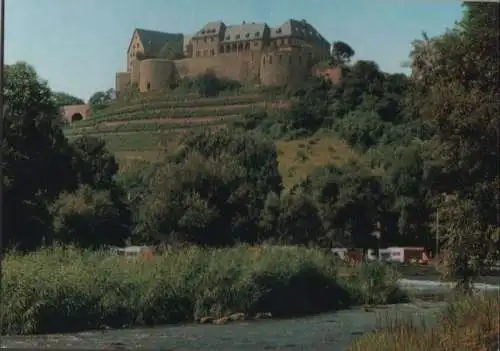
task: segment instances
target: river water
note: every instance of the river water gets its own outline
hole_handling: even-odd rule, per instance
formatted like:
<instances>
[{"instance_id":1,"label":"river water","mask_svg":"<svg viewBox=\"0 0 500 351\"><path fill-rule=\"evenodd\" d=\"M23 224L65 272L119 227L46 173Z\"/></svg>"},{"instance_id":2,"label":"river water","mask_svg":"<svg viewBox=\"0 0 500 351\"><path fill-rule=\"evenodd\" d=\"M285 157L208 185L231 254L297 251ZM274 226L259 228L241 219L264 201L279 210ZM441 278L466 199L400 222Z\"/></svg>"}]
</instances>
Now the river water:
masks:
<instances>
[{"instance_id":1,"label":"river water","mask_svg":"<svg viewBox=\"0 0 500 351\"><path fill-rule=\"evenodd\" d=\"M424 321L428 325L435 322L437 313L445 306L445 302L429 302L418 300L412 303L391 305L373 309L357 308L295 319L236 322L224 325L197 325L165 326L153 328L98 331L59 335L19 336L11 336L4 338L4 347L9 348L109 349L188 350L253 350L257 349L278 350L342 350L357 337L382 325L389 319L411 318L418 322ZM439 283L426 281L402 280L401 285L407 288L415 289L426 293L439 290L443 291L449 288ZM481 289L495 289L497 286L477 286Z\"/></svg>"}]
</instances>

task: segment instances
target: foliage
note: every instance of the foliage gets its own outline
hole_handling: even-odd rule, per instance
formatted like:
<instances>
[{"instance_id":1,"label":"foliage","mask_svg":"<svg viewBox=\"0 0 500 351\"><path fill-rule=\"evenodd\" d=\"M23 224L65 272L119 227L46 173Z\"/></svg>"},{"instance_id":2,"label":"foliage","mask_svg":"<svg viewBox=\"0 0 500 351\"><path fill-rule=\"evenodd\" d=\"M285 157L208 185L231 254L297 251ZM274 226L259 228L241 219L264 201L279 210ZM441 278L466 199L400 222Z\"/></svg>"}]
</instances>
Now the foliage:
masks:
<instances>
[{"instance_id":1,"label":"foliage","mask_svg":"<svg viewBox=\"0 0 500 351\"><path fill-rule=\"evenodd\" d=\"M456 202L453 218L457 219L466 214L470 216L454 225L445 245L452 255L448 261L448 270L462 276L462 281L466 282L482 266L473 267L469 263L485 255L484 246L478 247L474 243L478 236L490 243L483 243L498 255L498 249L494 249L494 241L499 241L489 233L494 233L498 227L498 192L500 181L497 165L500 116L497 102L500 97L497 81L499 70L496 56L498 52L497 45L500 35L498 28L498 4L492 3L464 3L464 16L454 29L432 40L431 60L424 65L420 64L421 56L414 54L415 63L419 66L417 85L415 91L414 106L423 119L433 121L436 129L435 142L435 157L441 161L439 169L441 181L431 188L436 194L445 193L452 195Z\"/></svg>"},{"instance_id":2,"label":"foliage","mask_svg":"<svg viewBox=\"0 0 500 351\"><path fill-rule=\"evenodd\" d=\"M73 149L73 169L78 170L76 177L77 184L85 184L90 186L95 189L111 189L114 184L114 176L118 170L118 165L113 155L107 150L104 140L88 136L84 136L72 141L71 145Z\"/></svg>"},{"instance_id":3,"label":"foliage","mask_svg":"<svg viewBox=\"0 0 500 351\"><path fill-rule=\"evenodd\" d=\"M405 321L397 319L387 320L381 328L372 333L365 335L348 347L349 351L365 350L372 351L439 351L472 350L497 350L498 326L500 322L498 315L498 298L495 293L489 295L461 296L455 300L441 313L435 326L423 324L411 317Z\"/></svg>"},{"instance_id":4,"label":"foliage","mask_svg":"<svg viewBox=\"0 0 500 351\"><path fill-rule=\"evenodd\" d=\"M60 107L68 105L75 105L84 104L85 102L81 99L64 92L54 92L53 95L54 100L55 98L55 102L56 106Z\"/></svg>"},{"instance_id":5,"label":"foliage","mask_svg":"<svg viewBox=\"0 0 500 351\"><path fill-rule=\"evenodd\" d=\"M355 52L350 45L342 41L337 41L332 44L332 60L331 64L334 65L349 63L351 59L355 54Z\"/></svg>"},{"instance_id":6,"label":"foliage","mask_svg":"<svg viewBox=\"0 0 500 351\"><path fill-rule=\"evenodd\" d=\"M50 220L46 208L46 201L51 201L68 185L67 181L71 174L69 147L60 128L60 114L47 83L40 79L33 68L23 61L6 67L5 76L5 98L8 109L5 117L4 134L2 142L3 153L4 183L3 203L4 207L4 242L6 246L18 245L22 248L33 248L40 244L43 237L50 233Z\"/></svg>"},{"instance_id":7,"label":"foliage","mask_svg":"<svg viewBox=\"0 0 500 351\"><path fill-rule=\"evenodd\" d=\"M217 77L215 73L211 71L204 72L205 73L193 78L184 77L174 88L173 90L179 90L185 92L196 92L199 96L208 97L214 97L219 95L225 91L236 91L243 87L238 81L219 77Z\"/></svg>"},{"instance_id":8,"label":"foliage","mask_svg":"<svg viewBox=\"0 0 500 351\"><path fill-rule=\"evenodd\" d=\"M86 184L78 188L74 193L62 193L52 206L51 210L54 216L54 232L50 239L54 242L64 245L72 244L77 246L87 248L97 248L103 245L123 245L129 234L129 223L128 214L126 208L117 204L116 197L110 190L95 190Z\"/></svg>"},{"instance_id":9,"label":"foliage","mask_svg":"<svg viewBox=\"0 0 500 351\"><path fill-rule=\"evenodd\" d=\"M305 180L294 188L291 192L311 194L316 203L325 233L322 244L327 246L336 245L345 245L349 247L357 247L366 248L375 247L376 240L372 235L379 215L378 206L383 192L380 180L367 169L355 162L350 161L341 168L330 165L319 167Z\"/></svg>"},{"instance_id":10,"label":"foliage","mask_svg":"<svg viewBox=\"0 0 500 351\"><path fill-rule=\"evenodd\" d=\"M166 239L173 237L179 240L205 245L216 246L233 244L237 242L255 242L257 238L257 222L266 197L269 191L281 192L281 178L278 172L275 147L272 143L242 134L235 134L225 130L214 132L204 132L188 135L183 142L183 147L165 160L154 179L150 193L140 210L139 233L149 233L158 239L162 237Z\"/></svg>"},{"instance_id":11,"label":"foliage","mask_svg":"<svg viewBox=\"0 0 500 351\"><path fill-rule=\"evenodd\" d=\"M5 334L25 334L63 332L70 332L107 327L116 328L136 326L150 326L168 323L191 322L206 316L217 318L241 311L250 317L258 313L270 313L277 318L333 310L369 300L379 303L387 301L387 297L397 286L393 280L387 279L385 290L378 291L372 298L357 292L370 293L357 287L367 277L354 269L353 274L360 277L347 282L337 276L337 270L341 268L331 256L320 251L296 247L253 247L241 246L229 249L207 250L193 247L186 249L171 249L149 260L131 261L104 251L90 252L64 248L44 249L30 255L8 254L5 261L5 274L2 286L2 305L0 309ZM386 276L391 278L391 273L387 271Z\"/></svg>"},{"instance_id":12,"label":"foliage","mask_svg":"<svg viewBox=\"0 0 500 351\"><path fill-rule=\"evenodd\" d=\"M115 89L109 89L106 91L99 91L95 93L89 98L88 103L90 106L93 113L94 113L105 108L111 104L116 98L116 94L114 90Z\"/></svg>"},{"instance_id":13,"label":"foliage","mask_svg":"<svg viewBox=\"0 0 500 351\"><path fill-rule=\"evenodd\" d=\"M7 248L16 247L21 250L32 250L53 238L53 214L50 210L52 203L64 192L72 192L82 182L94 187L104 187L118 197L119 191L108 178L105 182L104 172L116 172L116 161L114 171L112 165L115 159L104 153L103 144L96 148L89 147L92 143L91 139L80 140L73 146L64 138L60 125L59 109L56 105L52 93L45 82L40 80L33 68L25 63L21 62L6 67L6 83L5 92L8 109L5 120L5 133L2 145L4 154L3 162L5 187L2 200L4 204L4 243Z\"/></svg>"}]
</instances>

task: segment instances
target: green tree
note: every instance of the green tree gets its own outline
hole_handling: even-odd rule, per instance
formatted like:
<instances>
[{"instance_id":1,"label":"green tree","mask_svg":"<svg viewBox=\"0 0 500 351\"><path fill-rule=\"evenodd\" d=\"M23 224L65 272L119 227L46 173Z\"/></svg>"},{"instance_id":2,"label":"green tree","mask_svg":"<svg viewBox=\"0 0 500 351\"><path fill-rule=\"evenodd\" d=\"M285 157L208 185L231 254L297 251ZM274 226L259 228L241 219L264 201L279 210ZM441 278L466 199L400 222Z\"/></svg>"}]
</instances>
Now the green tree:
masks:
<instances>
[{"instance_id":1,"label":"green tree","mask_svg":"<svg viewBox=\"0 0 500 351\"><path fill-rule=\"evenodd\" d=\"M325 245L340 244L365 248L376 247L376 240L372 235L379 217L379 207L383 194L381 180L368 169L354 162L350 162L341 168L331 165L317 168L307 179L296 187L292 192L303 192L311 195L315 202L327 236L322 241Z\"/></svg>"},{"instance_id":2,"label":"green tree","mask_svg":"<svg viewBox=\"0 0 500 351\"><path fill-rule=\"evenodd\" d=\"M2 146L4 154L3 164L4 170L4 229L6 246L18 245L20 249L36 247L51 232L51 221L46 205L67 187L72 174L71 165L71 150L60 128L60 114L47 83L39 78L34 68L23 62L5 67L5 99L8 109L5 117L4 136Z\"/></svg>"},{"instance_id":3,"label":"green tree","mask_svg":"<svg viewBox=\"0 0 500 351\"><path fill-rule=\"evenodd\" d=\"M114 177L118 170L118 164L114 156L106 147L105 142L101 139L89 136L84 136L78 138L71 143L73 151L72 167L75 171L75 180L77 184L85 184L90 186L95 189L109 189L115 186L115 182Z\"/></svg>"},{"instance_id":4,"label":"green tree","mask_svg":"<svg viewBox=\"0 0 500 351\"><path fill-rule=\"evenodd\" d=\"M65 192L61 194L53 204L51 209L54 216L54 232L49 239L60 244L70 244L85 248L97 248L103 245L123 245L129 236L129 227L127 222L124 218L123 209L116 204L115 196L108 190L100 190L96 191L86 184L78 188L75 192L69 193Z\"/></svg>"},{"instance_id":5,"label":"green tree","mask_svg":"<svg viewBox=\"0 0 500 351\"><path fill-rule=\"evenodd\" d=\"M75 105L84 104L84 101L81 99L64 92L54 92L53 95L54 100L55 98L55 102L56 106L60 107L68 105Z\"/></svg>"},{"instance_id":6,"label":"green tree","mask_svg":"<svg viewBox=\"0 0 500 351\"><path fill-rule=\"evenodd\" d=\"M323 225L316 205L310 197L302 192L291 194L284 194L281 198L274 193L270 193L265 203L262 213L261 219L259 223L262 235L261 239L273 243L299 245L317 244L320 243L324 234Z\"/></svg>"},{"instance_id":7,"label":"green tree","mask_svg":"<svg viewBox=\"0 0 500 351\"><path fill-rule=\"evenodd\" d=\"M88 103L94 112L102 109L106 107L116 99L116 94L114 90L115 89L109 89L106 91L100 91L93 94L89 99Z\"/></svg>"},{"instance_id":8,"label":"green tree","mask_svg":"<svg viewBox=\"0 0 500 351\"><path fill-rule=\"evenodd\" d=\"M215 246L232 244L238 242L256 242L258 238L258 223L267 195L271 190L280 194L282 186L278 169L276 148L272 142L250 135L236 133L233 131L223 130L216 132L204 132L187 136L183 143L182 149L168 156L156 172L150 190L140 206L137 231L137 237L142 240L154 240L177 239L198 244Z\"/></svg>"},{"instance_id":9,"label":"green tree","mask_svg":"<svg viewBox=\"0 0 500 351\"><path fill-rule=\"evenodd\" d=\"M464 283L470 279L472 266L468 265L473 256L484 257L488 256L488 251L472 246L458 248L459 245L470 245L482 233L481 241L492 240L489 233L496 232L500 182L497 168L500 115L498 104L500 93L497 82L499 72L497 44L500 38L499 23L499 5L495 3L479 3L465 2L464 7L464 16L454 29L436 38L432 38L432 59L428 65L421 65L417 82L414 101L422 118L432 121L436 127L436 138L435 157L442 160L442 181L432 187L436 193L443 192L453 195L456 199L456 210L450 212L453 219L462 226L468 226L474 224L470 234L475 236L474 240L466 240L468 229L464 227L454 230L457 236L466 236L460 239L451 233L446 244L448 252L461 252L468 257L447 261L452 265L466 265L461 268L451 266L450 270L459 272ZM474 217L468 219L468 224L459 218L463 215L463 203L468 205L467 214ZM418 62L418 55L414 60Z\"/></svg>"},{"instance_id":10,"label":"green tree","mask_svg":"<svg viewBox=\"0 0 500 351\"><path fill-rule=\"evenodd\" d=\"M341 64L349 63L351 59L355 54L355 51L346 43L342 41L337 41L332 44L332 64L336 65Z\"/></svg>"}]
</instances>

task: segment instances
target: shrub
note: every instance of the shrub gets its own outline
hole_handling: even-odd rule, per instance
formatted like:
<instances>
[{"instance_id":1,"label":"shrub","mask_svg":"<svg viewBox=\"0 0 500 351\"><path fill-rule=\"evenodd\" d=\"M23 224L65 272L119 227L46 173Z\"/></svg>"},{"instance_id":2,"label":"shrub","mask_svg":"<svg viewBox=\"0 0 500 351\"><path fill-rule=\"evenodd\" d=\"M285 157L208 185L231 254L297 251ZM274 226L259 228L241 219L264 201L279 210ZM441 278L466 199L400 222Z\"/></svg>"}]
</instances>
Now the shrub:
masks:
<instances>
[{"instance_id":1,"label":"shrub","mask_svg":"<svg viewBox=\"0 0 500 351\"><path fill-rule=\"evenodd\" d=\"M198 248L169 250L148 260L131 261L119 256L111 256L105 252L78 251L67 248L44 249L28 255L8 254L5 260L5 279L2 288L3 304L0 309L4 321L3 327L6 334L26 334L56 332L68 332L104 327L142 326L192 321L204 316L220 317L235 312L247 313L270 312L273 316L280 317L323 311L345 307L352 301L349 297L351 291L338 283L336 277L337 267L331 256L316 250L296 247L255 247L241 246L230 249L207 250Z\"/></svg>"},{"instance_id":2,"label":"shrub","mask_svg":"<svg viewBox=\"0 0 500 351\"><path fill-rule=\"evenodd\" d=\"M420 324L413 319L408 321L388 320L383 328L365 336L354 342L348 349L352 351L360 350L377 351L439 351L466 350L495 350L499 347L497 340L499 331L498 327L500 322L498 314L499 303L497 294L490 295L464 296L452 302L439 317L436 326L428 326Z\"/></svg>"}]
</instances>

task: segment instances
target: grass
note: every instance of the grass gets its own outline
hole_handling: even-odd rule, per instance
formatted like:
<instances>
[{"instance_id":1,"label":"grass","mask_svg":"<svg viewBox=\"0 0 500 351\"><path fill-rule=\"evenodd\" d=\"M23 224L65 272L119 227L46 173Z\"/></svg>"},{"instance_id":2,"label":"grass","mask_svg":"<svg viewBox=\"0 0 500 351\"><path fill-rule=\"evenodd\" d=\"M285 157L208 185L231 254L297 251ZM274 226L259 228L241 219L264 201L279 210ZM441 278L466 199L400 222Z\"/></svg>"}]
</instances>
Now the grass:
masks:
<instances>
[{"instance_id":1,"label":"grass","mask_svg":"<svg viewBox=\"0 0 500 351\"><path fill-rule=\"evenodd\" d=\"M151 131L155 132L164 131L168 131L176 129L191 129L195 128L215 126L229 123L241 117L238 115L227 115L229 116L201 118L196 119L192 118L167 118L156 121L154 120L138 120L129 122L104 124L105 123L92 127L81 128L68 130L65 135L69 136L103 134L126 132L146 132Z\"/></svg>"},{"instance_id":2,"label":"grass","mask_svg":"<svg viewBox=\"0 0 500 351\"><path fill-rule=\"evenodd\" d=\"M342 141L331 135L319 135L312 137L287 141L283 140L277 141L279 168L286 188L290 188L306 177L316 167L331 163L340 166L350 159L360 157ZM167 140L177 140L181 134L182 128L175 129L169 128L163 129L135 131L131 129L127 133L126 128L120 133L99 133L91 134L105 140L110 150L114 152L120 162L127 162L131 159L138 160L156 161L160 153L161 145ZM67 135L70 138L80 135L71 133ZM196 127L192 126L190 130Z\"/></svg>"},{"instance_id":3,"label":"grass","mask_svg":"<svg viewBox=\"0 0 500 351\"><path fill-rule=\"evenodd\" d=\"M279 168L284 182L285 188L289 188L296 184L309 175L310 172L316 167L328 164L333 164L341 166L350 159L360 157L350 147L340 140L330 135L320 135L296 140L284 141L278 141L277 145L279 156Z\"/></svg>"},{"instance_id":4,"label":"grass","mask_svg":"<svg viewBox=\"0 0 500 351\"><path fill-rule=\"evenodd\" d=\"M0 309L4 322L4 332L8 334L27 334L77 331L100 328L105 326L115 328L154 325L194 321L205 316L218 318L238 311L250 315L260 312L270 313L275 317L288 317L344 308L354 304L396 302L406 297L397 286L397 276L388 266L376 265L353 267L346 278L338 274L339 264L332 256L317 250L297 247L241 247L213 250L197 248L173 249L148 260L130 261L118 256L111 256L103 252L83 252L72 249L52 248L25 255L13 253L6 256L2 288L3 304Z\"/></svg>"},{"instance_id":5,"label":"grass","mask_svg":"<svg viewBox=\"0 0 500 351\"><path fill-rule=\"evenodd\" d=\"M487 295L477 295L470 297L460 297L453 301L438 318L436 326L430 326L412 319L395 319L386 321L384 327L370 334L365 335L351 345L347 350L354 351L460 351L498 351L498 337L500 333L500 320L499 315L500 305L499 296L495 294Z\"/></svg>"},{"instance_id":6,"label":"grass","mask_svg":"<svg viewBox=\"0 0 500 351\"><path fill-rule=\"evenodd\" d=\"M262 96L254 94L243 96L224 97L206 98L198 98L194 99L192 98L184 100L162 100L145 102L141 101L118 107L111 106L95 114L93 117L97 119L103 115L118 115L133 112L141 111L146 107L150 109L173 108L177 109L181 108L204 107L209 107L233 105L248 105L250 104L264 102Z\"/></svg>"}]
</instances>

